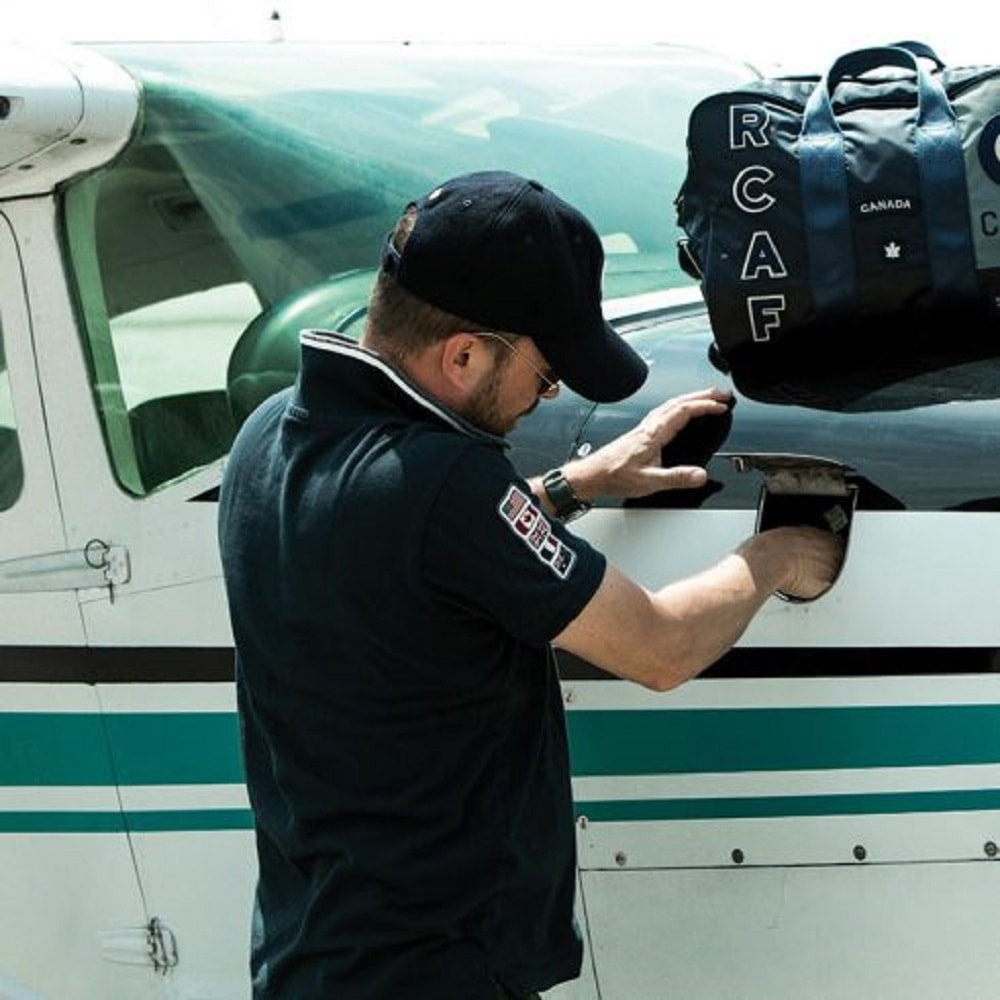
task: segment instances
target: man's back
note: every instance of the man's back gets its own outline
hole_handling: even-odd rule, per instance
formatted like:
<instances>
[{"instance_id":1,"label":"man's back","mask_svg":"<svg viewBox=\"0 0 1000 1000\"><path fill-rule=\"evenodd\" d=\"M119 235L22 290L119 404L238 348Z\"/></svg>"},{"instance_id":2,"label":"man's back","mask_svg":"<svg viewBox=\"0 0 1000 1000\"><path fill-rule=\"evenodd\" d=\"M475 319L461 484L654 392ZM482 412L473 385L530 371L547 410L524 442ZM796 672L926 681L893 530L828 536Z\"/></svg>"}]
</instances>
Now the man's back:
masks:
<instances>
[{"instance_id":1,"label":"man's back","mask_svg":"<svg viewBox=\"0 0 1000 1000\"><path fill-rule=\"evenodd\" d=\"M600 581L604 561L581 543L559 571L541 557L537 534L551 527L535 518L536 541L529 544L511 519L529 514L530 496L503 456L500 442L435 407L368 354L331 340L331 350L305 350L303 377L294 394L273 398L253 415L232 453L221 502L221 538L237 645L239 696L249 785L256 818L261 869L254 961L258 997L349 997L475 998L493 996L495 977L518 994L576 975L580 949L570 921L573 884L572 818L561 704L547 640L578 612ZM564 544L551 532L547 548Z\"/></svg>"}]
</instances>

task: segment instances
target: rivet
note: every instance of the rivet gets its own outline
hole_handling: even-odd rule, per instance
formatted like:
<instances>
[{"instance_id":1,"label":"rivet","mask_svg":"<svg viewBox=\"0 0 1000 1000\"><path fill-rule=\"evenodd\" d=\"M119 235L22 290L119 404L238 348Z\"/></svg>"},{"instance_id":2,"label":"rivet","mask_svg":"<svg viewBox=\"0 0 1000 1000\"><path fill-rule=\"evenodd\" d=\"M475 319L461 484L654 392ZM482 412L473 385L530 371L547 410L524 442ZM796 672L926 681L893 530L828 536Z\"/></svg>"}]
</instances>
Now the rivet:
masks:
<instances>
[{"instance_id":1,"label":"rivet","mask_svg":"<svg viewBox=\"0 0 1000 1000\"><path fill-rule=\"evenodd\" d=\"M572 703L575 698L575 694L573 688L567 688L564 692L564 702L568 704Z\"/></svg>"},{"instance_id":2,"label":"rivet","mask_svg":"<svg viewBox=\"0 0 1000 1000\"><path fill-rule=\"evenodd\" d=\"M627 856L624 852L620 851L614 855L615 862L619 867L623 867L627 865Z\"/></svg>"},{"instance_id":3,"label":"rivet","mask_svg":"<svg viewBox=\"0 0 1000 1000\"><path fill-rule=\"evenodd\" d=\"M745 857L744 853L741 849L737 848L731 852L731 858L734 863L738 865L743 864Z\"/></svg>"},{"instance_id":4,"label":"rivet","mask_svg":"<svg viewBox=\"0 0 1000 1000\"><path fill-rule=\"evenodd\" d=\"M577 822L580 829L583 830L587 829L589 822L588 818L584 815L579 816Z\"/></svg>"},{"instance_id":5,"label":"rivet","mask_svg":"<svg viewBox=\"0 0 1000 1000\"><path fill-rule=\"evenodd\" d=\"M864 861L867 857L867 852L865 847L859 844L854 846L853 853L854 858L858 861Z\"/></svg>"},{"instance_id":6,"label":"rivet","mask_svg":"<svg viewBox=\"0 0 1000 1000\"><path fill-rule=\"evenodd\" d=\"M580 444L576 451L577 457L585 457L590 454L593 449L592 443L585 442Z\"/></svg>"},{"instance_id":7,"label":"rivet","mask_svg":"<svg viewBox=\"0 0 1000 1000\"><path fill-rule=\"evenodd\" d=\"M984 845L984 851L988 858L995 858L998 853L998 849L997 844L993 841L987 841Z\"/></svg>"}]
</instances>

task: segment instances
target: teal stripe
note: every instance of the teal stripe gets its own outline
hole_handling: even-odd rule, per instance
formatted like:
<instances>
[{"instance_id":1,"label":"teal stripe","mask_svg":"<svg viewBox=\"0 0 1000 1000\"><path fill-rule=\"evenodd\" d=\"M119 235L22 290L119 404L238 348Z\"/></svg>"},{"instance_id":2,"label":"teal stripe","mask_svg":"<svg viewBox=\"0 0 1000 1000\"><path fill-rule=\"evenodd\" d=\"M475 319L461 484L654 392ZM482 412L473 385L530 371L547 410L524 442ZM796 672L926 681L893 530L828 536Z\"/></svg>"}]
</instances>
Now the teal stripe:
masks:
<instances>
[{"instance_id":1,"label":"teal stripe","mask_svg":"<svg viewBox=\"0 0 1000 1000\"><path fill-rule=\"evenodd\" d=\"M703 710L572 711L567 714L574 776L593 776L959 765L1000 762L1000 705L933 706Z\"/></svg>"},{"instance_id":2,"label":"teal stripe","mask_svg":"<svg viewBox=\"0 0 1000 1000\"><path fill-rule=\"evenodd\" d=\"M784 796L733 798L703 798L660 800L613 800L576 802L575 809L578 817L584 816L591 822L763 818L775 818L875 814L897 814L1000 810L1000 789L983 790L862 794L842 794L823 796Z\"/></svg>"},{"instance_id":3,"label":"teal stripe","mask_svg":"<svg viewBox=\"0 0 1000 1000\"><path fill-rule=\"evenodd\" d=\"M609 711L570 711L568 717L574 776L598 776L989 764L1000 762L1000 706L994 705ZM237 715L233 712L189 713L111 713L102 718L98 713L0 713L0 786L96 786L121 785L191 784L231 784L243 782ZM109 744L115 758L112 769L107 750Z\"/></svg>"},{"instance_id":4,"label":"teal stripe","mask_svg":"<svg viewBox=\"0 0 1000 1000\"><path fill-rule=\"evenodd\" d=\"M0 786L104 786L118 783L124 785L189 784L228 784L244 782L240 751L238 721L235 712L210 713L108 713L103 717L97 713L0 713ZM109 756L109 745L114 757L114 767Z\"/></svg>"},{"instance_id":5,"label":"teal stripe","mask_svg":"<svg viewBox=\"0 0 1000 1000\"><path fill-rule=\"evenodd\" d=\"M56 811L40 812L18 812L0 812L0 834L89 833L125 833L126 821L119 812ZM250 809L199 810L155 811L131 812L127 814L127 829L135 833L166 832L195 832L241 830L250 830L254 826Z\"/></svg>"},{"instance_id":6,"label":"teal stripe","mask_svg":"<svg viewBox=\"0 0 1000 1000\"><path fill-rule=\"evenodd\" d=\"M123 785L189 784L225 784L242 783L245 779L241 759L238 718L235 712L214 713L110 713L105 716L109 739L113 748L119 783Z\"/></svg>"},{"instance_id":7,"label":"teal stripe","mask_svg":"<svg viewBox=\"0 0 1000 1000\"><path fill-rule=\"evenodd\" d=\"M114 812L26 812L0 812L0 834L91 833L123 833L125 828L121 814Z\"/></svg>"},{"instance_id":8,"label":"teal stripe","mask_svg":"<svg viewBox=\"0 0 1000 1000\"><path fill-rule=\"evenodd\" d=\"M823 796L769 796L765 797L579 801L574 805L577 816L585 816L589 822L628 822L811 817L845 815L879 815L1000 810L1000 788L962 791L858 794L842 794ZM253 818L250 809L152 810L127 813L127 826L132 833L236 831L253 829ZM0 834L125 833L126 826L121 814L110 812L0 812Z\"/></svg>"},{"instance_id":9,"label":"teal stripe","mask_svg":"<svg viewBox=\"0 0 1000 1000\"><path fill-rule=\"evenodd\" d=\"M168 810L133 812L127 813L127 821L130 831L139 833L152 832L248 830L253 828L253 817L250 809L213 809L173 811Z\"/></svg>"},{"instance_id":10,"label":"teal stripe","mask_svg":"<svg viewBox=\"0 0 1000 1000\"><path fill-rule=\"evenodd\" d=\"M114 777L110 763L100 714L78 713L0 713L0 785L16 786L53 785L114 785Z\"/></svg>"}]
</instances>

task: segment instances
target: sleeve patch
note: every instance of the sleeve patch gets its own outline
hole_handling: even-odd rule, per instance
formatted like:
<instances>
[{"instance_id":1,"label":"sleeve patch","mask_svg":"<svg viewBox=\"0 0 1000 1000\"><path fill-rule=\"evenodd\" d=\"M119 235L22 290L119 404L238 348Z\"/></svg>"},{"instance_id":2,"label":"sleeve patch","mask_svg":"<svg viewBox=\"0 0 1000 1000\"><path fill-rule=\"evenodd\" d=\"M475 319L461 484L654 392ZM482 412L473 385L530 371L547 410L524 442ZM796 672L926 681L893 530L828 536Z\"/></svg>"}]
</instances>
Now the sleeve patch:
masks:
<instances>
[{"instance_id":1,"label":"sleeve patch","mask_svg":"<svg viewBox=\"0 0 1000 1000\"><path fill-rule=\"evenodd\" d=\"M536 556L543 564L547 565L558 578L565 580L569 575L576 560L576 553L552 532L550 522L535 503L515 485L511 485L498 508L498 512L514 533Z\"/></svg>"}]
</instances>

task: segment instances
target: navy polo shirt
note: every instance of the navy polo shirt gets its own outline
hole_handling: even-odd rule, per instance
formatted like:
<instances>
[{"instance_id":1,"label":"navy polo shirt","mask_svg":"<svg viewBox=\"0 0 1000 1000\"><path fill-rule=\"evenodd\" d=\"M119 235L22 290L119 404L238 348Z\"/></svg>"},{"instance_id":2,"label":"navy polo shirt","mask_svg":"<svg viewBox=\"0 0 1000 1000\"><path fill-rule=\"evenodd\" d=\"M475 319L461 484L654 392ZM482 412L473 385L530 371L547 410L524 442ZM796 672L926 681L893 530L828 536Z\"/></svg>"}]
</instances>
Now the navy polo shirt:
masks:
<instances>
[{"instance_id":1,"label":"navy polo shirt","mask_svg":"<svg viewBox=\"0 0 1000 1000\"><path fill-rule=\"evenodd\" d=\"M601 554L545 516L505 455L503 440L479 430L424 394L386 361L340 337L311 332L303 335L302 366L296 386L268 400L249 418L231 452L220 498L220 541L237 651L238 703L260 866L250 962L257 1000L495 1000L497 982L518 996L578 975L582 948L572 919L575 855L565 722L550 640L578 615L598 588L606 565Z\"/></svg>"}]
</instances>

